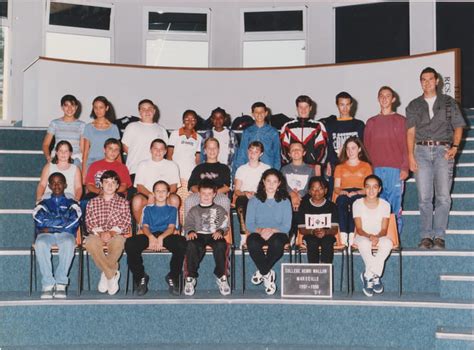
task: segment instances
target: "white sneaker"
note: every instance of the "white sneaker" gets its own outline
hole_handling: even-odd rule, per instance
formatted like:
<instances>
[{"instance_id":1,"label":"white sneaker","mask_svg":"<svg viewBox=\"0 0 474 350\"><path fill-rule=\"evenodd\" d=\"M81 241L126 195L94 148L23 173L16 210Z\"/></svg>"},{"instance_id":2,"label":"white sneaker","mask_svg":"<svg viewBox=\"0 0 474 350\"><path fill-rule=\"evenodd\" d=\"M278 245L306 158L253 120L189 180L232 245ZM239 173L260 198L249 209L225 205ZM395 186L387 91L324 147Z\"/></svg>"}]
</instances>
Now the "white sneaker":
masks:
<instances>
[{"instance_id":1,"label":"white sneaker","mask_svg":"<svg viewBox=\"0 0 474 350\"><path fill-rule=\"evenodd\" d=\"M349 243L349 247L351 247L352 246L354 242L354 238L355 236L354 232L350 232L348 238Z\"/></svg>"},{"instance_id":2,"label":"white sneaker","mask_svg":"<svg viewBox=\"0 0 474 350\"><path fill-rule=\"evenodd\" d=\"M109 280L108 281L108 294L110 295L114 295L119 291L119 287L120 271L117 271L115 275Z\"/></svg>"},{"instance_id":3,"label":"white sneaker","mask_svg":"<svg viewBox=\"0 0 474 350\"><path fill-rule=\"evenodd\" d=\"M348 244L348 234L345 232L340 232L340 236L342 244L344 244L346 247Z\"/></svg>"},{"instance_id":4,"label":"white sneaker","mask_svg":"<svg viewBox=\"0 0 474 350\"><path fill-rule=\"evenodd\" d=\"M185 283L184 294L187 296L193 296L195 293L196 278L191 277L187 277Z\"/></svg>"},{"instance_id":5,"label":"white sneaker","mask_svg":"<svg viewBox=\"0 0 474 350\"><path fill-rule=\"evenodd\" d=\"M54 298L57 298L62 299L66 298L66 287L68 287L64 284L56 284L54 294Z\"/></svg>"},{"instance_id":6,"label":"white sneaker","mask_svg":"<svg viewBox=\"0 0 474 350\"><path fill-rule=\"evenodd\" d=\"M231 294L231 289L227 279L227 277L228 276L224 275L220 278L216 278L216 282L219 288L220 294L224 296Z\"/></svg>"},{"instance_id":7,"label":"white sneaker","mask_svg":"<svg viewBox=\"0 0 474 350\"><path fill-rule=\"evenodd\" d=\"M108 281L104 273L102 271L100 279L98 286L98 291L101 293L106 293L108 289Z\"/></svg>"},{"instance_id":8,"label":"white sneaker","mask_svg":"<svg viewBox=\"0 0 474 350\"><path fill-rule=\"evenodd\" d=\"M54 291L54 285L50 286L48 286L43 288L42 291L42 293L40 297L42 299L53 299Z\"/></svg>"},{"instance_id":9,"label":"white sneaker","mask_svg":"<svg viewBox=\"0 0 474 350\"><path fill-rule=\"evenodd\" d=\"M263 276L258 269L252 276L251 280L252 284L257 285L261 284L263 281Z\"/></svg>"},{"instance_id":10,"label":"white sneaker","mask_svg":"<svg viewBox=\"0 0 474 350\"><path fill-rule=\"evenodd\" d=\"M240 236L241 240L240 238L240 244L239 248L242 249L242 247L246 244L246 240L247 236L246 234L241 234Z\"/></svg>"},{"instance_id":11,"label":"white sneaker","mask_svg":"<svg viewBox=\"0 0 474 350\"><path fill-rule=\"evenodd\" d=\"M263 282L265 287L265 291L267 295L272 295L276 292L275 275L275 271L273 270L269 270L271 271L267 274L263 276Z\"/></svg>"}]
</instances>

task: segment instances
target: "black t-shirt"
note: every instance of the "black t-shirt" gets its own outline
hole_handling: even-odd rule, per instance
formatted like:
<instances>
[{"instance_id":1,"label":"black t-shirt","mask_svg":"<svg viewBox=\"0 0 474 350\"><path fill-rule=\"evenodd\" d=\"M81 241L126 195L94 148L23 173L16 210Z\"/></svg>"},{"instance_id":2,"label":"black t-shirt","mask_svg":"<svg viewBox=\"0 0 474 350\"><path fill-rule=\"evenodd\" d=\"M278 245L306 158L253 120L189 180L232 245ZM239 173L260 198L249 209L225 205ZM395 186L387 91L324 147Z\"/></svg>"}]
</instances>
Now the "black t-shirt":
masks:
<instances>
[{"instance_id":1,"label":"black t-shirt","mask_svg":"<svg viewBox=\"0 0 474 350\"><path fill-rule=\"evenodd\" d=\"M203 163L196 166L193 170L189 179L188 184L188 190L191 190L191 186L199 185L199 182L204 179L208 179L213 180L219 189L225 185L230 186L230 170L228 166L217 162L215 163Z\"/></svg>"},{"instance_id":2,"label":"black t-shirt","mask_svg":"<svg viewBox=\"0 0 474 350\"><path fill-rule=\"evenodd\" d=\"M305 227L305 214L331 214L331 224L338 224L338 219L337 208L335 204L330 201L326 200L324 204L320 207L313 205L310 201L310 197L305 197L302 201L296 214L296 222L299 227Z\"/></svg>"}]
</instances>

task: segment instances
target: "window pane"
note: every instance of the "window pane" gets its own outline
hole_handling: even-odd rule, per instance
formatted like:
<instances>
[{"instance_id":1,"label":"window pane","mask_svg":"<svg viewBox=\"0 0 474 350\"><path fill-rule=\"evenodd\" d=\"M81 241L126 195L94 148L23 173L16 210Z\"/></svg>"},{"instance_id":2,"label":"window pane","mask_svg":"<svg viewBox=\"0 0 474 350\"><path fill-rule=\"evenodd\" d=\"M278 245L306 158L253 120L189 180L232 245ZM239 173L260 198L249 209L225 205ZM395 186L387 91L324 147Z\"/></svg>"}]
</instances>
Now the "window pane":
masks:
<instances>
[{"instance_id":1,"label":"window pane","mask_svg":"<svg viewBox=\"0 0 474 350\"><path fill-rule=\"evenodd\" d=\"M105 63L110 63L111 59L111 40L110 38L81 35L64 34L56 33L46 33L46 56L51 57L65 59L84 61L100 62Z\"/></svg>"},{"instance_id":2,"label":"window pane","mask_svg":"<svg viewBox=\"0 0 474 350\"><path fill-rule=\"evenodd\" d=\"M49 20L51 25L65 26L72 27L93 29L108 30L110 29L110 22L111 8L105 7L89 6L56 2L51 2L50 11L50 16Z\"/></svg>"},{"instance_id":3,"label":"window pane","mask_svg":"<svg viewBox=\"0 0 474 350\"><path fill-rule=\"evenodd\" d=\"M0 17L4 17L7 18L8 12L8 1L6 0L0 0Z\"/></svg>"},{"instance_id":4,"label":"window pane","mask_svg":"<svg viewBox=\"0 0 474 350\"><path fill-rule=\"evenodd\" d=\"M207 15L203 13L176 13L168 12L164 13L156 12L149 12L149 24L148 26L149 30L179 31L194 32L207 32Z\"/></svg>"},{"instance_id":5,"label":"window pane","mask_svg":"<svg viewBox=\"0 0 474 350\"><path fill-rule=\"evenodd\" d=\"M146 65L162 66L185 67L208 67L208 42L186 41L175 41L159 39L154 40L146 40Z\"/></svg>"},{"instance_id":6,"label":"window pane","mask_svg":"<svg viewBox=\"0 0 474 350\"><path fill-rule=\"evenodd\" d=\"M288 41L256 41L244 42L243 51L243 67L265 67L288 66L294 66L305 65L306 61L305 40L290 40Z\"/></svg>"},{"instance_id":7,"label":"window pane","mask_svg":"<svg viewBox=\"0 0 474 350\"><path fill-rule=\"evenodd\" d=\"M5 95L6 79L7 78L4 74L6 70L6 61L7 61L5 56L6 52L7 40L7 32L8 28L5 27L1 27L0 34L0 119L3 119L5 117L6 93Z\"/></svg>"},{"instance_id":8,"label":"window pane","mask_svg":"<svg viewBox=\"0 0 474 350\"><path fill-rule=\"evenodd\" d=\"M266 12L248 12L244 13L244 22L245 32L293 31L303 31L303 11L268 11Z\"/></svg>"}]
</instances>

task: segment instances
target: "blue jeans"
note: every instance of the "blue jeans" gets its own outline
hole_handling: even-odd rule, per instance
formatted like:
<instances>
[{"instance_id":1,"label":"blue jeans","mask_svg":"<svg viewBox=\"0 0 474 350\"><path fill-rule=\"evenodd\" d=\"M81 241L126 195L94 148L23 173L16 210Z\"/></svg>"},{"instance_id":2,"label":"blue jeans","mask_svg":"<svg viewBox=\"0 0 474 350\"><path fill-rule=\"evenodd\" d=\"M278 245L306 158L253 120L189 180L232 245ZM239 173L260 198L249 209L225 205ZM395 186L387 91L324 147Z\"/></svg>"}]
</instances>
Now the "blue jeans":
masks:
<instances>
[{"instance_id":1,"label":"blue jeans","mask_svg":"<svg viewBox=\"0 0 474 350\"><path fill-rule=\"evenodd\" d=\"M38 235L35 243L36 257L42 277L42 288L53 286L56 284L68 284L68 274L74 255L76 240L74 235L64 232L60 233L43 233ZM53 274L51 256L51 247L56 244L59 249L58 255L59 257L59 262L53 277Z\"/></svg>"},{"instance_id":2,"label":"blue jeans","mask_svg":"<svg viewBox=\"0 0 474 350\"><path fill-rule=\"evenodd\" d=\"M451 198L450 194L452 183L454 160L446 160L444 157L449 146L430 146L416 145L415 150L415 158L418 165L418 169L415 175L418 192L418 196L421 224L420 234L422 239L435 237L444 238L448 222L449 213L451 205ZM433 209L433 197L435 197L435 205ZM432 215L435 208L436 215Z\"/></svg>"},{"instance_id":3,"label":"blue jeans","mask_svg":"<svg viewBox=\"0 0 474 350\"><path fill-rule=\"evenodd\" d=\"M361 195L355 195L351 197L344 195L339 195L336 200L336 204L338 212L339 224L340 231L348 234L354 231L355 227L352 210L352 206L354 202L358 199L364 197ZM352 191L361 190L358 188L348 188L343 190L347 191L352 192Z\"/></svg>"},{"instance_id":4,"label":"blue jeans","mask_svg":"<svg viewBox=\"0 0 474 350\"><path fill-rule=\"evenodd\" d=\"M400 180L400 169L388 167L376 167L374 170L374 174L380 177L382 181L383 185L383 189L380 195L380 197L388 202L391 206L391 212L395 214L397 221L398 232L401 233L403 228L401 203L404 190L404 181Z\"/></svg>"}]
</instances>

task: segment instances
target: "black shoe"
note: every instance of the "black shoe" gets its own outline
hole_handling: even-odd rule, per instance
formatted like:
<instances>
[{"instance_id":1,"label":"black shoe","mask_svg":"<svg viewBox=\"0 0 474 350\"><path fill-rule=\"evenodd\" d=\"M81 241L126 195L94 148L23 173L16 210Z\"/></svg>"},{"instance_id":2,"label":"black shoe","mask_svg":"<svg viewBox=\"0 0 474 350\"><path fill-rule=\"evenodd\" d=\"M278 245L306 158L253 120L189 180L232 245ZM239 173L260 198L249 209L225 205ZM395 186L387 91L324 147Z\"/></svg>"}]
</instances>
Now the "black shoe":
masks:
<instances>
[{"instance_id":1,"label":"black shoe","mask_svg":"<svg viewBox=\"0 0 474 350\"><path fill-rule=\"evenodd\" d=\"M148 285L149 277L146 273L143 278L141 278L139 282L136 286L136 287L135 291L137 296L144 296L148 291Z\"/></svg>"},{"instance_id":2,"label":"black shoe","mask_svg":"<svg viewBox=\"0 0 474 350\"><path fill-rule=\"evenodd\" d=\"M434 241L433 249L445 249L445 240L442 238L435 238Z\"/></svg>"},{"instance_id":3,"label":"black shoe","mask_svg":"<svg viewBox=\"0 0 474 350\"><path fill-rule=\"evenodd\" d=\"M423 238L420 242L418 246L419 248L424 249L431 249L433 246L433 240L430 238Z\"/></svg>"},{"instance_id":4,"label":"black shoe","mask_svg":"<svg viewBox=\"0 0 474 350\"><path fill-rule=\"evenodd\" d=\"M171 275L167 275L165 278L166 282L167 283L169 287L168 289L170 294L177 296L181 295L180 294L179 286L179 282L177 278L173 278L169 276Z\"/></svg>"}]
</instances>

